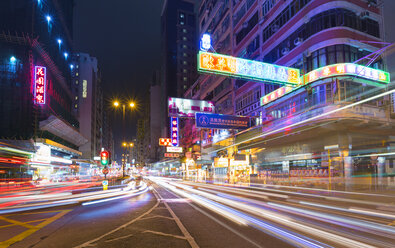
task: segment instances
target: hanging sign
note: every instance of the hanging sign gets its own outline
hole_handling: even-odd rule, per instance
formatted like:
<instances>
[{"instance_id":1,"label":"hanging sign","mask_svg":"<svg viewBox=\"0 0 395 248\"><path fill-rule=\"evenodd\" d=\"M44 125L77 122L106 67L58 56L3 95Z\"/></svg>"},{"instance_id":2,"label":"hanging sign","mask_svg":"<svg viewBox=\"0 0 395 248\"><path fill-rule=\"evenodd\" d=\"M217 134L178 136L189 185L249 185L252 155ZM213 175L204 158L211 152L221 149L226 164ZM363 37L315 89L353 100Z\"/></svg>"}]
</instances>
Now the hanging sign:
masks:
<instances>
[{"instance_id":1,"label":"hanging sign","mask_svg":"<svg viewBox=\"0 0 395 248\"><path fill-rule=\"evenodd\" d=\"M215 113L215 111L214 102L210 101L197 100L187 99L169 97L168 102L169 116L178 117L194 117L196 112Z\"/></svg>"},{"instance_id":2,"label":"hanging sign","mask_svg":"<svg viewBox=\"0 0 395 248\"><path fill-rule=\"evenodd\" d=\"M179 140L178 131L179 129L178 124L178 118L176 117L172 117L170 118L171 122L170 124L171 132L171 142L173 146L178 146L179 144Z\"/></svg>"},{"instance_id":3,"label":"hanging sign","mask_svg":"<svg viewBox=\"0 0 395 248\"><path fill-rule=\"evenodd\" d=\"M214 114L196 113L196 127L198 128L217 129L245 129L249 127L249 117L239 116L228 115Z\"/></svg>"},{"instance_id":4,"label":"hanging sign","mask_svg":"<svg viewBox=\"0 0 395 248\"><path fill-rule=\"evenodd\" d=\"M298 69L287 67L251 60L244 59L220 54L201 51L198 54L198 71L208 73L218 74L228 76L261 82L272 82L281 84L298 85L300 82L300 70Z\"/></svg>"}]
</instances>

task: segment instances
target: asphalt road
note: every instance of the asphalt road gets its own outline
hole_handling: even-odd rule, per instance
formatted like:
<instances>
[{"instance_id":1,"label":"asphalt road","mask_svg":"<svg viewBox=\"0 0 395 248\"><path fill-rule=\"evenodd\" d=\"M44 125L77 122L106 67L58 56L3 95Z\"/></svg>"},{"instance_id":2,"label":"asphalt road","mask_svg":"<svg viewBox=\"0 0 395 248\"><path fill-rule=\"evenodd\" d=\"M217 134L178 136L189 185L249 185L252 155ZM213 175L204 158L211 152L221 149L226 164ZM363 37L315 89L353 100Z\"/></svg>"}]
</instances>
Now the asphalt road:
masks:
<instances>
[{"instance_id":1,"label":"asphalt road","mask_svg":"<svg viewBox=\"0 0 395 248\"><path fill-rule=\"evenodd\" d=\"M368 195L300 189L256 186L252 188L213 185L152 178L151 190L138 196L85 206L80 205L17 213L0 216L0 247L157 247L296 247L392 247L395 242L395 196Z\"/></svg>"}]
</instances>

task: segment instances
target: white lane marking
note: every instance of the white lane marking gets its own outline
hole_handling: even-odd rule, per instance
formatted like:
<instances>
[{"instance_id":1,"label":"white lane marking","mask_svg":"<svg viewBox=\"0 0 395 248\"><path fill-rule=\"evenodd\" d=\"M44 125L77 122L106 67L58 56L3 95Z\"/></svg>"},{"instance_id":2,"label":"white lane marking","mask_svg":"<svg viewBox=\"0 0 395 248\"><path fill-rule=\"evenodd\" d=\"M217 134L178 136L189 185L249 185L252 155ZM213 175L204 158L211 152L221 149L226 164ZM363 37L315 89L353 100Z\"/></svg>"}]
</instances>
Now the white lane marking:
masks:
<instances>
[{"instance_id":1,"label":"white lane marking","mask_svg":"<svg viewBox=\"0 0 395 248\"><path fill-rule=\"evenodd\" d=\"M146 217L139 220L143 220L155 218L163 218L171 220L175 220L173 218L165 216L159 215L155 215L147 217Z\"/></svg>"},{"instance_id":2,"label":"white lane marking","mask_svg":"<svg viewBox=\"0 0 395 248\"><path fill-rule=\"evenodd\" d=\"M104 242L111 242L127 238L132 236L135 234L128 234L130 235L123 236L116 238L107 240Z\"/></svg>"},{"instance_id":3,"label":"white lane marking","mask_svg":"<svg viewBox=\"0 0 395 248\"><path fill-rule=\"evenodd\" d=\"M170 213L179 228L186 238L187 242L188 241L192 248L200 248L194 239L187 230L180 220L175 214L172 209L171 209L167 203L168 202L163 202L163 203L166 207ZM158 201L158 202L163 199L157 190L154 187L154 195L157 197Z\"/></svg>"},{"instance_id":4,"label":"white lane marking","mask_svg":"<svg viewBox=\"0 0 395 248\"><path fill-rule=\"evenodd\" d=\"M151 233L159 235L172 237L180 239L187 240L187 237L177 235L169 234L161 232L153 231L149 230L146 230L142 232L145 233Z\"/></svg>"},{"instance_id":5,"label":"white lane marking","mask_svg":"<svg viewBox=\"0 0 395 248\"><path fill-rule=\"evenodd\" d=\"M249 242L257 247L263 248L264 246L258 244L252 240L244 236L239 232L223 222L219 220L215 217L197 206L191 203L186 203L196 210L200 212L217 223L224 227L238 236ZM163 189L177 197L179 196L163 187Z\"/></svg>"},{"instance_id":6,"label":"white lane marking","mask_svg":"<svg viewBox=\"0 0 395 248\"><path fill-rule=\"evenodd\" d=\"M138 217L108 232L102 235L97 238L90 240L78 246L73 247L75 248L80 248L92 246L92 243L96 242L109 235L124 228L133 223L139 220L150 213L159 205L160 202L157 198L157 201L155 205L150 209Z\"/></svg>"}]
</instances>

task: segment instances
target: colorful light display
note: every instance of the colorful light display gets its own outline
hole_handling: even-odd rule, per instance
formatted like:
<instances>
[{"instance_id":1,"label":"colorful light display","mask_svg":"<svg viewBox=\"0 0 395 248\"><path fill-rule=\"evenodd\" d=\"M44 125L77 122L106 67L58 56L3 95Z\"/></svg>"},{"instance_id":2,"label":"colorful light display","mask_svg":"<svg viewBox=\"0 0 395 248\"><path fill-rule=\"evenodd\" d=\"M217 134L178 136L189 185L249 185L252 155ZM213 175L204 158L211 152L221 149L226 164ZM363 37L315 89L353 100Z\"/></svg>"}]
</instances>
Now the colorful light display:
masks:
<instances>
[{"instance_id":1,"label":"colorful light display","mask_svg":"<svg viewBox=\"0 0 395 248\"><path fill-rule=\"evenodd\" d=\"M171 138L160 138L159 141L159 146L170 146L172 145L171 140L172 142Z\"/></svg>"},{"instance_id":2,"label":"colorful light display","mask_svg":"<svg viewBox=\"0 0 395 248\"><path fill-rule=\"evenodd\" d=\"M280 97L281 97L295 89L297 88L290 86L284 86L262 97L261 98L261 106L265 105L270 102Z\"/></svg>"},{"instance_id":3,"label":"colorful light display","mask_svg":"<svg viewBox=\"0 0 395 248\"><path fill-rule=\"evenodd\" d=\"M263 82L272 82L282 84L298 85L300 82L300 73L299 69L292 68L250 60L219 54L201 51L198 53L198 71L223 75Z\"/></svg>"},{"instance_id":4,"label":"colorful light display","mask_svg":"<svg viewBox=\"0 0 395 248\"><path fill-rule=\"evenodd\" d=\"M178 127L178 118L176 117L172 117L170 118L171 122L170 124L171 132L171 142L173 146L178 146L179 144Z\"/></svg>"},{"instance_id":5,"label":"colorful light display","mask_svg":"<svg viewBox=\"0 0 395 248\"><path fill-rule=\"evenodd\" d=\"M336 76L341 76L346 75L355 76L372 80L382 83L390 83L390 74L384 71L364 66L351 63L342 63L340 64L330 65L316 69L310 72L303 76L301 83L305 85L318 80L325 78Z\"/></svg>"},{"instance_id":6,"label":"colorful light display","mask_svg":"<svg viewBox=\"0 0 395 248\"><path fill-rule=\"evenodd\" d=\"M34 73L34 103L37 104L45 104L46 100L46 67L40 66L35 66Z\"/></svg>"},{"instance_id":7,"label":"colorful light display","mask_svg":"<svg viewBox=\"0 0 395 248\"><path fill-rule=\"evenodd\" d=\"M166 152L171 153L181 153L183 152L183 148L181 147L166 147Z\"/></svg>"}]
</instances>

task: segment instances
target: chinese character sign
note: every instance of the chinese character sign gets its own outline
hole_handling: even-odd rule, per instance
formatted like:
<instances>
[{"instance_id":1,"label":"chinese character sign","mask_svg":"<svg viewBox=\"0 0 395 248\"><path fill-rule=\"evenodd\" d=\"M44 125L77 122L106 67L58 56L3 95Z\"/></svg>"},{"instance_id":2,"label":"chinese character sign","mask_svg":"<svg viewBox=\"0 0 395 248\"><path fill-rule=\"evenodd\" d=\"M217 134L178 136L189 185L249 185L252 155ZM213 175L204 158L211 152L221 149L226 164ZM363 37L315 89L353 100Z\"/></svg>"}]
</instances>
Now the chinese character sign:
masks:
<instances>
[{"instance_id":1,"label":"chinese character sign","mask_svg":"<svg viewBox=\"0 0 395 248\"><path fill-rule=\"evenodd\" d=\"M268 81L281 84L299 85L300 81L300 70L298 69L281 66L250 60L228 56L220 54L200 51L198 55L198 71L209 73L220 74L233 77L247 79L257 81L266 82Z\"/></svg>"},{"instance_id":2,"label":"chinese character sign","mask_svg":"<svg viewBox=\"0 0 395 248\"><path fill-rule=\"evenodd\" d=\"M196 127L198 128L217 129L245 129L249 128L249 117L239 116L228 115L214 114L196 113Z\"/></svg>"},{"instance_id":3,"label":"chinese character sign","mask_svg":"<svg viewBox=\"0 0 395 248\"><path fill-rule=\"evenodd\" d=\"M171 139L169 138L160 138L159 141L159 146L171 146Z\"/></svg>"},{"instance_id":4,"label":"chinese character sign","mask_svg":"<svg viewBox=\"0 0 395 248\"><path fill-rule=\"evenodd\" d=\"M315 81L325 78L336 76L349 75L364 78L378 82L383 83L390 83L390 74L387 72L368 67L351 63L342 63L338 64L330 65L320 68L314 70L308 73L303 76L303 84L308 84Z\"/></svg>"},{"instance_id":5,"label":"chinese character sign","mask_svg":"<svg viewBox=\"0 0 395 248\"><path fill-rule=\"evenodd\" d=\"M177 146L179 145L179 141L178 130L179 130L178 123L179 125L178 118L176 117L172 117L170 118L171 122L170 124L171 131L170 129L171 138L171 142L173 146Z\"/></svg>"},{"instance_id":6,"label":"chinese character sign","mask_svg":"<svg viewBox=\"0 0 395 248\"><path fill-rule=\"evenodd\" d=\"M262 97L261 98L261 106L265 105L270 102L275 100L276 99L281 97L295 89L298 89L290 86L285 86L273 91L266 95Z\"/></svg>"},{"instance_id":7,"label":"chinese character sign","mask_svg":"<svg viewBox=\"0 0 395 248\"><path fill-rule=\"evenodd\" d=\"M35 66L34 73L34 103L37 104L45 104L46 100L46 67L39 66Z\"/></svg>"}]
</instances>

